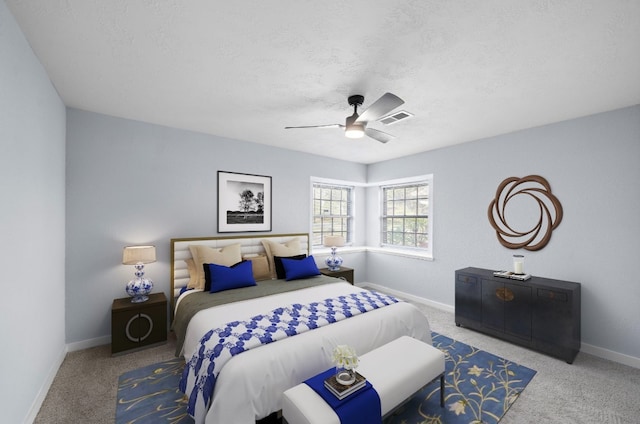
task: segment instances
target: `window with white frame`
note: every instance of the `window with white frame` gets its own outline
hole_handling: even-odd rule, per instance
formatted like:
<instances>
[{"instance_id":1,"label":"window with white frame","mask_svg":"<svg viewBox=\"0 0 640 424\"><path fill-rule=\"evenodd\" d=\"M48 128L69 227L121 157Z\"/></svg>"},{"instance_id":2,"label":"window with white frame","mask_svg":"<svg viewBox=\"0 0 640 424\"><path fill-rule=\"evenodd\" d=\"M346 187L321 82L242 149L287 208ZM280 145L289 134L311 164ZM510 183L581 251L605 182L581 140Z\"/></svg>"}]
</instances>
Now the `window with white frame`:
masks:
<instances>
[{"instance_id":1,"label":"window with white frame","mask_svg":"<svg viewBox=\"0 0 640 424\"><path fill-rule=\"evenodd\" d=\"M347 243L352 243L353 211L353 200L354 186L315 182L314 181L312 191L312 208L313 212L312 233L312 246L322 246L324 237L328 235L338 235L343 237Z\"/></svg>"},{"instance_id":2,"label":"window with white frame","mask_svg":"<svg viewBox=\"0 0 640 424\"><path fill-rule=\"evenodd\" d=\"M417 180L381 186L382 207L381 226L381 245L387 246L425 250L430 255L432 244L431 230L432 226L431 205L431 177L425 177Z\"/></svg>"}]
</instances>

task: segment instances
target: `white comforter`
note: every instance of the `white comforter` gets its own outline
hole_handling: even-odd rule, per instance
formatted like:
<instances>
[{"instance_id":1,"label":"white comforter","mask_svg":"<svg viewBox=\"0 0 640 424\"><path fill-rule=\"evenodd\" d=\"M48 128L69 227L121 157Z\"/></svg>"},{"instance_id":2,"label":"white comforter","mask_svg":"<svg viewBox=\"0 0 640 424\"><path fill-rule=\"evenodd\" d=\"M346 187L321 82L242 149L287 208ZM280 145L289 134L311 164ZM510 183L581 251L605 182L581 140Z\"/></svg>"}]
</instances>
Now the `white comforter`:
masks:
<instances>
[{"instance_id":1,"label":"white comforter","mask_svg":"<svg viewBox=\"0 0 640 424\"><path fill-rule=\"evenodd\" d=\"M358 354L363 354L403 335L408 335L431 344L431 333L427 319L417 308L408 303L400 302L313 330L244 352L228 361L218 376L211 406L206 417L206 424L254 424L255 420L263 418L275 411L280 410L284 391L331 367L330 355L334 347L339 344L347 344L355 348ZM192 319L187 330L184 347L184 356L187 361L198 347L201 336L209 330L234 320L243 320L260 313L266 313L278 307L296 303L309 303L363 290L348 283L336 283L214 307L197 313Z\"/></svg>"}]
</instances>

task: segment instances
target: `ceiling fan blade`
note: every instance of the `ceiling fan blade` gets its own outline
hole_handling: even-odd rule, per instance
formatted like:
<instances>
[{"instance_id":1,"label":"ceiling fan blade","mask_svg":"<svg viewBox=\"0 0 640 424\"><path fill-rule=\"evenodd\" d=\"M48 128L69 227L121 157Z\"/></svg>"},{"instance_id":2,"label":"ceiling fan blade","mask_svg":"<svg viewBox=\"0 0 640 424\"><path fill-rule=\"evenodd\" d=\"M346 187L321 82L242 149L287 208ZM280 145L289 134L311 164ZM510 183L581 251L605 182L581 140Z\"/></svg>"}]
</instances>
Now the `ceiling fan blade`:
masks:
<instances>
[{"instance_id":1,"label":"ceiling fan blade","mask_svg":"<svg viewBox=\"0 0 640 424\"><path fill-rule=\"evenodd\" d=\"M386 143L391 140L395 138L396 137L392 135L381 131L370 128L366 128L365 130L365 134L370 137L382 143Z\"/></svg>"},{"instance_id":2,"label":"ceiling fan blade","mask_svg":"<svg viewBox=\"0 0 640 424\"><path fill-rule=\"evenodd\" d=\"M367 108L367 109L360 114L356 122L367 122L375 120L391 111L404 103L404 101L397 96L391 93L386 93Z\"/></svg>"},{"instance_id":3,"label":"ceiling fan blade","mask_svg":"<svg viewBox=\"0 0 640 424\"><path fill-rule=\"evenodd\" d=\"M292 129L311 128L340 128L345 126L341 124L328 124L326 125L304 126L288 126L284 128L287 129Z\"/></svg>"}]
</instances>

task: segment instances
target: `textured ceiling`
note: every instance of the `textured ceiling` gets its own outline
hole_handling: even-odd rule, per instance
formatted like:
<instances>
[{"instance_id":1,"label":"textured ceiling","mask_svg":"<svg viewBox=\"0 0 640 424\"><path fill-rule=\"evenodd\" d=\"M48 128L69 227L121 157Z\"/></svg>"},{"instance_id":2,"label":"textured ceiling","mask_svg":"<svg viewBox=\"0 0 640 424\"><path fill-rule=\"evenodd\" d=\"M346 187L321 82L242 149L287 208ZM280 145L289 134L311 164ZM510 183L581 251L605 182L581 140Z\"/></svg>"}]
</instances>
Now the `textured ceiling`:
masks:
<instances>
[{"instance_id":1,"label":"textured ceiling","mask_svg":"<svg viewBox=\"0 0 640 424\"><path fill-rule=\"evenodd\" d=\"M538 1L476 0L335 1L281 0L218 1L206 0L5 0L67 106L115 116L366 163L374 162L640 103L640 0L542 0ZM406 100L402 108L416 115L412 118L388 126L372 122L372 127L398 136L386 145L369 138L346 139L339 128L284 130L285 126L343 123L352 110L345 99L352 94L364 94L364 108L388 90Z\"/></svg>"}]
</instances>

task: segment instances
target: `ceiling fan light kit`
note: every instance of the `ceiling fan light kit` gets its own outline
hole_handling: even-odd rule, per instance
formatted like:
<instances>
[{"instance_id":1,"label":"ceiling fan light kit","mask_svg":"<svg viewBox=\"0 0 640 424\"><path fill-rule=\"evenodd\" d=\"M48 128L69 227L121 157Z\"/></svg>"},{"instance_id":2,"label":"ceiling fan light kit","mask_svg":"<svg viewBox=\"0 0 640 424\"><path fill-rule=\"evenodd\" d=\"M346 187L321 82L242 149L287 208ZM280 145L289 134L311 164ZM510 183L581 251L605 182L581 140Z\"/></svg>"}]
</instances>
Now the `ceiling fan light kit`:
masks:
<instances>
[{"instance_id":1,"label":"ceiling fan light kit","mask_svg":"<svg viewBox=\"0 0 640 424\"><path fill-rule=\"evenodd\" d=\"M386 93L378 99L359 115L357 109L364 101L364 96L360 95L353 95L348 97L348 104L354 108L354 114L347 117L345 121L345 125L336 124L308 126L286 127L284 129L317 128L321 128L340 127L345 129L345 136L353 139L362 137L366 135L382 143L386 143L394 138L393 135L367 127L368 121L374 121L387 114L405 102L397 96L391 93Z\"/></svg>"},{"instance_id":2,"label":"ceiling fan light kit","mask_svg":"<svg viewBox=\"0 0 640 424\"><path fill-rule=\"evenodd\" d=\"M357 113L357 107L362 104L363 96L351 96L348 100L350 105L354 106L354 114L346 118L345 125L345 136L353 139L358 138L362 138L365 133L365 124L356 122L359 117Z\"/></svg>"},{"instance_id":3,"label":"ceiling fan light kit","mask_svg":"<svg viewBox=\"0 0 640 424\"><path fill-rule=\"evenodd\" d=\"M345 136L352 139L361 138L363 137L365 133L363 125L359 124L354 124L346 127L345 132Z\"/></svg>"}]
</instances>

